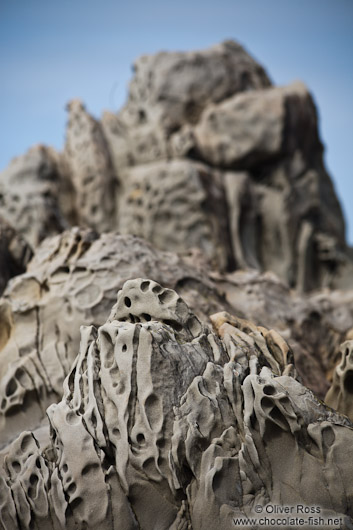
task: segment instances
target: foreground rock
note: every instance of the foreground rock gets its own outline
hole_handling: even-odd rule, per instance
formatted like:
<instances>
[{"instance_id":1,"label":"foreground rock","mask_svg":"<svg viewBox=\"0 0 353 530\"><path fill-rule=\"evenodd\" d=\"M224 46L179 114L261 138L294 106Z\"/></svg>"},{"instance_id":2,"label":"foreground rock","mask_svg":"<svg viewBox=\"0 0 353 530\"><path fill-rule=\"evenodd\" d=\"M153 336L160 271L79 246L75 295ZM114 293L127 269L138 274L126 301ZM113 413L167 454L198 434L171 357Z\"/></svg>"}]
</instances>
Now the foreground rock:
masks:
<instances>
[{"instance_id":1,"label":"foreground rock","mask_svg":"<svg viewBox=\"0 0 353 530\"><path fill-rule=\"evenodd\" d=\"M292 349L301 381L321 398L327 393L334 368L339 359L339 347L353 328L353 291L320 293L306 297L297 296L273 275L266 274L238 272L227 275L212 273L195 253L182 258L175 254L156 250L148 243L136 237L111 234L100 235L90 230L73 229L58 236L45 240L38 248L25 273L13 279L0 302L0 447L7 443L25 429L35 429L45 420L47 407L61 398L63 381L70 369L79 349L80 326L91 324L98 327L104 323L116 298L116 291L121 288L124 282L137 276L147 276L179 292L203 324L210 324L209 318L212 313L225 311L252 321L257 325L275 329L285 337Z\"/></svg>"},{"instance_id":2,"label":"foreground rock","mask_svg":"<svg viewBox=\"0 0 353 530\"><path fill-rule=\"evenodd\" d=\"M0 520L3 529L29 528L62 529L80 528L121 529L184 529L234 528L236 517L256 516L255 507L269 504L319 506L322 518L341 517L341 528L349 528L353 521L350 499L353 493L351 475L353 424L318 402L312 393L296 381L290 349L277 334L223 314L213 317L217 334L200 322L177 293L145 279L126 282L107 322L97 330L94 326L84 327L81 332L80 352L64 384L64 396L61 402L48 408L50 434L45 448L41 448L32 432L25 432L8 448L0 478L1 488Z\"/></svg>"},{"instance_id":3,"label":"foreground rock","mask_svg":"<svg viewBox=\"0 0 353 530\"><path fill-rule=\"evenodd\" d=\"M45 410L50 404L59 400L62 394L62 384L77 354L80 338L80 326L90 324L98 327L104 323L116 298L116 293L126 280L138 276L148 276L159 280L169 287L177 287L204 321L210 313L231 307L226 304L211 281L195 268L187 265L177 255L154 250L149 244L135 237L106 234L100 237L93 231L73 229L72 231L45 241L38 249L25 274L15 278L0 301L0 396L0 446L7 442L24 429L37 427L45 417Z\"/></svg>"}]
</instances>

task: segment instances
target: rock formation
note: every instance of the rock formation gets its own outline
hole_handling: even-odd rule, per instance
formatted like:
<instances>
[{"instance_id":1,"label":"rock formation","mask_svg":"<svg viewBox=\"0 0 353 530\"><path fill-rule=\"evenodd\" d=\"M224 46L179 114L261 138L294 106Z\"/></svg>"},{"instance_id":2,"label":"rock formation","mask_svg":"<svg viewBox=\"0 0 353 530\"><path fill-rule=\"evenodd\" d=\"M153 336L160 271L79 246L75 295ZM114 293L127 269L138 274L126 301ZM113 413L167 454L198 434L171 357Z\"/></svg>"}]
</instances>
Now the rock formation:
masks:
<instances>
[{"instance_id":1,"label":"rock formation","mask_svg":"<svg viewBox=\"0 0 353 530\"><path fill-rule=\"evenodd\" d=\"M26 266L32 255L32 250L23 238L17 234L15 230L5 221L0 216L0 296L3 292L9 279L25 271Z\"/></svg>"},{"instance_id":2,"label":"rock formation","mask_svg":"<svg viewBox=\"0 0 353 530\"><path fill-rule=\"evenodd\" d=\"M350 469L346 465L352 447L353 425L345 418L332 411L316 400L313 394L297 382L289 348L276 333L231 319L227 314L214 315L216 333L201 323L176 292L150 280L140 279L126 282L106 323L97 330L94 326L82 327L79 354L64 384L63 401L47 409L50 431L45 447L41 447L33 433L25 432L7 448L2 476L1 519L3 528L46 528L154 529L159 528L184 529L234 528L236 518L253 514L255 505L265 506L270 503L318 505L326 517L339 517L348 524L353 515L350 500L353 493Z\"/></svg>"},{"instance_id":3,"label":"rock formation","mask_svg":"<svg viewBox=\"0 0 353 530\"><path fill-rule=\"evenodd\" d=\"M351 451L353 432L353 251L346 245L342 212L323 162L315 104L307 88L301 82L275 88L263 68L238 44L228 41L204 51L144 56L137 60L126 105L117 114L105 113L100 121L90 115L78 99L68 103L69 118L64 152L38 145L13 161L0 176L0 449L0 530L100 529L199 530L262 527L257 516L269 505L314 507L325 522L311 524L308 519L299 527L353 528Z\"/></svg>"},{"instance_id":4,"label":"rock formation","mask_svg":"<svg viewBox=\"0 0 353 530\"><path fill-rule=\"evenodd\" d=\"M53 149L42 146L37 146L30 149L26 154L14 159L9 166L0 174L0 215L11 225L15 228L19 235L23 236L29 245L33 248L46 237L60 232L68 226L60 210L58 196L63 178L57 155Z\"/></svg>"},{"instance_id":5,"label":"rock formation","mask_svg":"<svg viewBox=\"0 0 353 530\"><path fill-rule=\"evenodd\" d=\"M199 248L215 268L228 272L238 269L252 269L275 272L281 280L300 291L309 291L319 287L351 288L353 269L353 252L346 245L343 215L330 178L323 164L323 149L318 133L316 108L310 93L302 83L297 82L285 87L274 87L263 68L236 43L228 41L204 51L184 53L163 52L153 56L143 56L136 63L127 103L118 114L105 113L100 122L89 115L80 100L70 101L66 145L62 155L44 147L35 148L13 162L1 177L2 198L0 212L33 247L44 237L76 224L102 232L112 230L134 234L150 241L160 249L178 252Z\"/></svg>"}]
</instances>

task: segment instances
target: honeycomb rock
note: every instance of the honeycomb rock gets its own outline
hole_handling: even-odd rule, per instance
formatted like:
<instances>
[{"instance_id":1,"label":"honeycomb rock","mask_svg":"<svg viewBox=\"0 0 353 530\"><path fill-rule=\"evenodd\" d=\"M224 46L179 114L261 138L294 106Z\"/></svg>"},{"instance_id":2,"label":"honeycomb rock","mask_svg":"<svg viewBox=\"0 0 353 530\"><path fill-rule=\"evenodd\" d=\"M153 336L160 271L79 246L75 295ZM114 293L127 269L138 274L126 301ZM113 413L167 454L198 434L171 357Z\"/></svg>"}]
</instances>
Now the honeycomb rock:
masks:
<instances>
[{"instance_id":1,"label":"honeycomb rock","mask_svg":"<svg viewBox=\"0 0 353 530\"><path fill-rule=\"evenodd\" d=\"M46 448L42 449L34 434L26 431L6 448L0 476L0 525L7 530L19 528L62 529L185 529L234 528L235 517L255 517L255 505L264 508L268 504L318 506L325 517L341 517L341 528L349 528L353 521L350 499L353 493L351 475L353 424L346 418L328 408L296 380L289 349L278 335L240 319L223 314L213 318L218 333L199 323L186 304L176 293L148 279L138 279L124 283L107 323L97 329L93 326L82 326L79 353L64 383L64 399L48 408L50 434ZM142 318L148 311L151 319Z\"/></svg>"},{"instance_id":2,"label":"honeycomb rock","mask_svg":"<svg viewBox=\"0 0 353 530\"><path fill-rule=\"evenodd\" d=\"M80 326L90 324L101 326L106 320L116 299L116 293L126 280L138 276L148 276L159 280L169 287L180 286L180 290L204 321L210 313L222 309L223 301L211 281L195 268L187 265L177 255L154 250L150 245L135 237L106 234L99 237L94 231L73 229L46 241L38 248L25 274L16 277L8 287L4 298L0 300L0 434L0 446L25 429L34 429L40 424L50 403L58 401L61 396L62 384L77 354L80 337Z\"/></svg>"},{"instance_id":3,"label":"honeycomb rock","mask_svg":"<svg viewBox=\"0 0 353 530\"><path fill-rule=\"evenodd\" d=\"M62 231L68 225L60 210L58 197L62 182L58 159L58 156L53 149L40 145L30 149L27 153L14 159L11 163L0 175L0 214L32 248L36 247L44 238Z\"/></svg>"},{"instance_id":4,"label":"honeycomb rock","mask_svg":"<svg viewBox=\"0 0 353 530\"><path fill-rule=\"evenodd\" d=\"M132 168L128 171L124 189L119 202L119 226L122 233L132 233L150 241L158 248L181 253L193 248L199 248L213 265L222 270L226 269L231 258L230 246L228 244L228 228L223 215L225 206L225 195L220 183L207 166L180 159L171 161L162 161Z\"/></svg>"},{"instance_id":5,"label":"honeycomb rock","mask_svg":"<svg viewBox=\"0 0 353 530\"><path fill-rule=\"evenodd\" d=\"M325 402L330 406L353 420L353 340L348 340L342 344L340 350L341 356L341 360L334 370L332 384L325 397Z\"/></svg>"}]
</instances>

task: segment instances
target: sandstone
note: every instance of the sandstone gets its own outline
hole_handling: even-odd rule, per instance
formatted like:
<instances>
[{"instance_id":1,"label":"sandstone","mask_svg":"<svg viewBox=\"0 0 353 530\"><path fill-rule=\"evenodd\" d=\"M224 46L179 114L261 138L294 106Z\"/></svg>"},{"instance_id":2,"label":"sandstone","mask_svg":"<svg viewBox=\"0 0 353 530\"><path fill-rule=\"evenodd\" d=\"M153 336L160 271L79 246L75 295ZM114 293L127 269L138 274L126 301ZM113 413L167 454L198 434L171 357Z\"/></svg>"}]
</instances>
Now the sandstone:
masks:
<instances>
[{"instance_id":1,"label":"sandstone","mask_svg":"<svg viewBox=\"0 0 353 530\"><path fill-rule=\"evenodd\" d=\"M129 169L127 181L119 202L119 226L122 233L132 233L151 242L158 248L182 253L193 248L200 248L208 260L221 270L226 269L231 258L230 246L228 248L228 228L223 215L225 200L223 188L219 180L208 167L188 160L179 159L171 161L162 161Z\"/></svg>"},{"instance_id":2,"label":"sandstone","mask_svg":"<svg viewBox=\"0 0 353 530\"><path fill-rule=\"evenodd\" d=\"M205 321L209 314L224 307L223 301L212 282L194 267L187 266L177 255L154 250L150 245L135 237L106 234L100 237L93 231L73 229L71 231L47 240L38 248L25 274L15 277L0 302L0 394L2 398L0 408L0 445L5 443L22 430L37 427L45 416L45 408L61 397L63 381L76 357L80 338L80 326L91 324L98 326L104 323L116 298L116 292L126 280L138 276L149 276L159 280L169 287L178 287Z\"/></svg>"},{"instance_id":3,"label":"sandstone","mask_svg":"<svg viewBox=\"0 0 353 530\"><path fill-rule=\"evenodd\" d=\"M89 114L81 100L71 100L64 152L39 145L13 161L0 176L0 404L0 529L205 530L248 526L236 518L255 517L269 505L319 507L321 518L340 518L340 524L325 523L324 527L353 527L351 453L353 430L353 250L347 246L343 213L324 163L315 104L308 88L301 82L275 88L263 68L238 44L228 41L207 50L194 52L163 52L137 59L126 105L118 113L106 112L100 121Z\"/></svg>"},{"instance_id":4,"label":"sandstone","mask_svg":"<svg viewBox=\"0 0 353 530\"><path fill-rule=\"evenodd\" d=\"M102 232L114 228L115 204L115 189L117 185L107 144L100 123L88 114L83 104L78 100L73 100L68 105L69 117L65 149L64 153L69 168L75 197L78 222L82 225Z\"/></svg>"},{"instance_id":5,"label":"sandstone","mask_svg":"<svg viewBox=\"0 0 353 530\"><path fill-rule=\"evenodd\" d=\"M270 85L271 83L264 69L239 45L232 41L226 41L207 50L195 52L164 52L154 55L144 55L134 63L135 76L130 85L128 101L121 114L124 120L129 124L134 125L148 121L157 121L166 131L172 131L179 128L184 122L195 123L208 103L219 102L238 92L259 89Z\"/></svg>"},{"instance_id":6,"label":"sandstone","mask_svg":"<svg viewBox=\"0 0 353 530\"><path fill-rule=\"evenodd\" d=\"M346 419L323 405L289 373L286 354L279 363L275 336L268 342L269 332L223 316L229 327L220 337L197 320L177 293L147 279L139 279L124 284L110 319L97 330L92 325L82 328L79 354L64 384L64 396L61 402L49 408L50 438L45 451L41 449L33 433L26 431L7 448L1 476L1 519L3 528L39 528L127 528L193 528L201 530L219 526L225 529L234 527L234 518L255 515L255 507L281 502L285 505L319 506L325 517L341 517L348 529L352 516L349 499L353 492L350 471L346 464L352 442L353 425ZM169 320L159 319L165 308ZM282 341L279 350L289 352ZM149 312L150 319L140 319Z\"/></svg>"},{"instance_id":7,"label":"sandstone","mask_svg":"<svg viewBox=\"0 0 353 530\"><path fill-rule=\"evenodd\" d=\"M32 256L32 251L30 247L22 237L18 235L14 229L0 217L0 295L2 294L10 278L24 272L28 262Z\"/></svg>"},{"instance_id":8,"label":"sandstone","mask_svg":"<svg viewBox=\"0 0 353 530\"><path fill-rule=\"evenodd\" d=\"M64 218L59 209L58 196L61 180L57 162L57 156L52 149L42 146L37 146L30 149L26 154L14 159L8 167L0 175L0 214L10 225L14 227L19 235L23 237L32 248L49 235L59 233L67 226Z\"/></svg>"}]
</instances>

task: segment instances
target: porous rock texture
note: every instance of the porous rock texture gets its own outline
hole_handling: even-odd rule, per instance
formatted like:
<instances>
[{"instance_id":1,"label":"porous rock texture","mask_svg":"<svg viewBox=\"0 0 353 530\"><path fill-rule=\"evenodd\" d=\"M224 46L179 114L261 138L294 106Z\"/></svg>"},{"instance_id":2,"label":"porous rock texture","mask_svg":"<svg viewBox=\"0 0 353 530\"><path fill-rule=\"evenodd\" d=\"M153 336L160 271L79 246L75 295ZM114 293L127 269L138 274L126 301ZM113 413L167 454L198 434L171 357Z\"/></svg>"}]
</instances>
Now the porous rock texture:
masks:
<instances>
[{"instance_id":1,"label":"porous rock texture","mask_svg":"<svg viewBox=\"0 0 353 530\"><path fill-rule=\"evenodd\" d=\"M22 430L37 427L45 416L45 411L49 404L61 398L63 381L70 369L79 348L80 326L89 323L98 327L104 323L116 298L116 293L126 280L139 276L148 276L159 280L169 287L177 287L203 320L207 320L209 314L228 306L213 283L196 268L186 264L175 254L155 250L151 245L135 237L107 234L100 236L92 230L74 229L45 241L38 248L25 274L16 277L8 287L0 303L0 396L0 446L5 444Z\"/></svg>"},{"instance_id":2,"label":"porous rock texture","mask_svg":"<svg viewBox=\"0 0 353 530\"><path fill-rule=\"evenodd\" d=\"M33 247L46 236L77 224L102 232L113 230L137 235L150 241L160 249L178 252L199 248L216 269L228 272L241 269L255 269L261 272L271 271L292 288L303 292L323 287L352 288L353 252L346 244L343 214L331 180L323 164L323 147L319 137L316 108L312 96L303 83L296 82L284 87L274 87L264 69L238 43L227 41L202 51L192 52L165 52L144 56L136 61L127 102L118 113L105 112L100 121L90 115L81 101L73 100L67 105L69 115L64 152L59 154L46 147L34 148L13 162L0 177L0 212Z\"/></svg>"},{"instance_id":3,"label":"porous rock texture","mask_svg":"<svg viewBox=\"0 0 353 530\"><path fill-rule=\"evenodd\" d=\"M61 232L67 225L60 209L58 197L63 178L57 153L51 148L39 145L32 148L25 154L14 159L8 167L0 175L0 214L27 242L33 249L47 236Z\"/></svg>"},{"instance_id":4,"label":"porous rock texture","mask_svg":"<svg viewBox=\"0 0 353 530\"><path fill-rule=\"evenodd\" d=\"M26 266L32 255L32 250L26 242L4 219L0 217L0 295L1 295L9 279L25 271Z\"/></svg>"},{"instance_id":5,"label":"porous rock texture","mask_svg":"<svg viewBox=\"0 0 353 530\"><path fill-rule=\"evenodd\" d=\"M0 396L0 446L4 446L24 429L34 429L42 424L47 406L61 398L63 381L70 369L79 348L80 326L90 323L97 327L104 323L116 296L116 292L125 281L141 275L164 283L167 288L177 289L201 321L207 325L210 314L225 310L260 325L275 329L285 337L293 350L299 375L303 383L323 398L328 390L333 370L339 358L339 346L353 328L353 294L349 291L345 297L334 291L324 294L302 297L297 295L271 274L237 272L227 276L213 273L201 261L196 267L197 256L192 254L181 257L174 253L159 251L146 242L136 237L109 233L100 236L92 230L75 228L62 234L46 240L38 247L24 274L17 276L8 286L0 303Z\"/></svg>"},{"instance_id":6,"label":"porous rock texture","mask_svg":"<svg viewBox=\"0 0 353 530\"><path fill-rule=\"evenodd\" d=\"M340 361L334 369L332 385L326 395L325 400L327 404L353 420L353 340L347 340L342 344L340 349L341 357Z\"/></svg>"},{"instance_id":7,"label":"porous rock texture","mask_svg":"<svg viewBox=\"0 0 353 530\"><path fill-rule=\"evenodd\" d=\"M68 103L69 118L64 152L38 145L13 161L0 176L0 438L0 530L79 529L205 530L234 528L237 516L256 516L255 505L319 506L323 517L342 517L340 529L353 528L352 512L353 360L353 251L346 245L342 212L330 178L325 169L314 101L305 85L299 82L275 88L263 68L238 44L228 41L199 52L166 52L138 58L126 105L117 114L105 113L100 121L92 117L79 99Z\"/></svg>"},{"instance_id":8,"label":"porous rock texture","mask_svg":"<svg viewBox=\"0 0 353 530\"><path fill-rule=\"evenodd\" d=\"M352 458L353 426L348 419L327 408L296 380L290 349L277 333L236 319L225 313L213 316L215 331L202 324L176 292L148 279L136 279L125 283L106 323L97 330L94 326L82 327L79 353L65 382L63 400L47 409L50 431L45 447L41 447L33 432L25 432L7 448L1 476L1 526L7 530L18 528L59 529L187 529L234 528L234 517L252 514L255 505L274 504L320 506L324 515L342 517L342 528L350 528L353 514L351 500L353 493L350 467L345 463Z\"/></svg>"}]
</instances>

